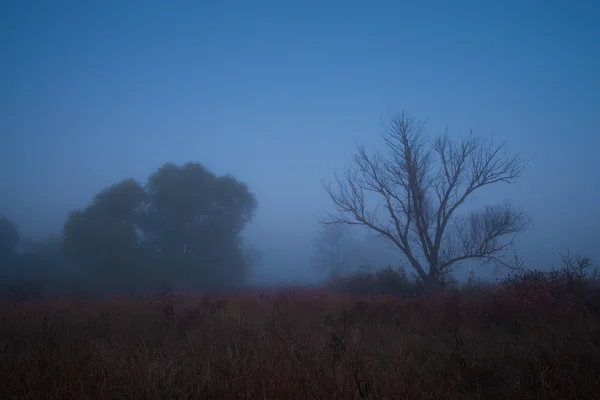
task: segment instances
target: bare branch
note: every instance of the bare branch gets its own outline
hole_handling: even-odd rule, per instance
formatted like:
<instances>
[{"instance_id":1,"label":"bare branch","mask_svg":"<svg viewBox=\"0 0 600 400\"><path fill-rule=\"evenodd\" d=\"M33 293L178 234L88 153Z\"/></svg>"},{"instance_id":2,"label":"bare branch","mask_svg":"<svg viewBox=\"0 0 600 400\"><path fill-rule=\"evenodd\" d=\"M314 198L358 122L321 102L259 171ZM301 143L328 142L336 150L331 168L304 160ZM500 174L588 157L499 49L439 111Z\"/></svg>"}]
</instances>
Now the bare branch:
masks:
<instances>
[{"instance_id":1,"label":"bare branch","mask_svg":"<svg viewBox=\"0 0 600 400\"><path fill-rule=\"evenodd\" d=\"M356 246L352 242L351 238L347 237L347 230L345 226L337 224L338 225L324 225L322 230L317 238L313 241L314 249L314 253L310 260L311 265L316 268L328 270L331 276L339 276L344 273L348 269L351 256L356 256L357 252Z\"/></svg>"},{"instance_id":2,"label":"bare branch","mask_svg":"<svg viewBox=\"0 0 600 400\"><path fill-rule=\"evenodd\" d=\"M325 224L337 223L366 226L393 242L404 254L422 278L438 278L439 272L463 260L474 258L491 260L512 245L513 239L501 243L500 239L512 236L528 228L530 220L524 212L516 211L507 205L487 207L483 212L473 213L468 218L457 218L454 213L477 189L497 183L512 183L518 180L530 159L507 153L504 143L496 144L491 140L475 138L472 133L454 142L446 132L432 142L425 141L425 125L401 112L384 127L383 137L388 154L377 152L370 154L361 146L354 156L354 167L346 170L343 180L336 176L336 189L329 184L324 185L337 210L336 216L330 214L320 221ZM366 204L372 195L380 200L372 206ZM419 260L425 258L430 269L426 272Z\"/></svg>"},{"instance_id":3,"label":"bare branch","mask_svg":"<svg viewBox=\"0 0 600 400\"><path fill-rule=\"evenodd\" d=\"M500 254L513 245L515 236L529 228L532 219L523 211L514 209L508 202L499 205L487 206L483 212L474 212L465 217L455 220L453 241L442 250L442 259L439 266L440 271L458 262L469 259L481 259L485 261L497 260ZM507 240L501 243L500 238L511 237Z\"/></svg>"}]
</instances>

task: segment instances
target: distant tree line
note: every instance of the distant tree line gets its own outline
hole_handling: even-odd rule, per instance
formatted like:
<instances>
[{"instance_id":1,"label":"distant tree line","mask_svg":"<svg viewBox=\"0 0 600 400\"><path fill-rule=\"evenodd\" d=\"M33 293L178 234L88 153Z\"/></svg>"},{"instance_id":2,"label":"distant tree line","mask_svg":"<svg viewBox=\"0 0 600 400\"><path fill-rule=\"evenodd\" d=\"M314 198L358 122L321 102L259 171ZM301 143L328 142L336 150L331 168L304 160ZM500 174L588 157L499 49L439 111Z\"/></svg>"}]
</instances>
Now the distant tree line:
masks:
<instances>
[{"instance_id":1,"label":"distant tree line","mask_svg":"<svg viewBox=\"0 0 600 400\"><path fill-rule=\"evenodd\" d=\"M354 163L332 184L323 184L336 210L319 219L324 227L316 241L311 265L329 272L332 278L340 277L362 265L372 264L383 240L396 249L397 261L391 264L408 266L423 285L432 290L441 289L454 268L469 259L504 266L504 257L511 248L517 235L529 229L531 220L528 214L506 202L487 206L482 210L461 213L463 206L480 190L491 185L518 182L530 158L508 154L505 144L469 135L456 140L445 133L433 139L427 138L424 124L402 112L392 118L382 134L387 152L377 151L370 153L360 146L353 159ZM119 292L135 289L148 290L164 283L183 289L196 289L238 286L243 284L259 254L243 246L240 234L251 220L257 207L257 201L246 185L229 175L217 176L198 163L190 163L180 166L168 163L155 170L144 186L132 179L125 179L100 191L84 209L71 212L65 224L60 239L25 256L15 251L20 242L17 226L5 218L0 225L0 255L5 271L27 271L38 277L46 277L23 264L35 265L54 277L58 263L64 265L61 271L68 277L75 276L88 287L97 287ZM361 246L343 226L361 226L372 233ZM365 258L365 249L372 254Z\"/></svg>"},{"instance_id":2,"label":"distant tree line","mask_svg":"<svg viewBox=\"0 0 600 400\"><path fill-rule=\"evenodd\" d=\"M129 178L101 190L84 209L71 212L60 234L44 242L24 246L15 224L6 218L0 219L0 276L6 285L53 286L58 289L70 280L72 286L100 292L120 293L155 289L165 285L182 289L207 289L241 285L259 256L256 251L244 247L240 234L252 218L259 203L244 183L229 175L217 176L200 164L191 162L180 166L168 162L152 173L144 186Z\"/></svg>"}]
</instances>

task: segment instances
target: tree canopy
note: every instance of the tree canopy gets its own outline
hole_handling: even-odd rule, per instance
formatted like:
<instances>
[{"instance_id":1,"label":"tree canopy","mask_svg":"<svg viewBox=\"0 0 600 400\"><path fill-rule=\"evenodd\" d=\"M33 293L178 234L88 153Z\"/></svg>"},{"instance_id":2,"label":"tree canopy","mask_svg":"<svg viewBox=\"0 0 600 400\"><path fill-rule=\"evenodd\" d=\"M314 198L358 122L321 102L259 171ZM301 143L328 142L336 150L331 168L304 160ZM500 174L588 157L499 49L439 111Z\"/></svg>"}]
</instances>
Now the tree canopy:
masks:
<instances>
[{"instance_id":1,"label":"tree canopy","mask_svg":"<svg viewBox=\"0 0 600 400\"><path fill-rule=\"evenodd\" d=\"M16 224L4 216L0 216L0 257L5 257L10 255L16 252L20 237Z\"/></svg>"},{"instance_id":2,"label":"tree canopy","mask_svg":"<svg viewBox=\"0 0 600 400\"><path fill-rule=\"evenodd\" d=\"M118 278L121 283L137 287L143 282L160 281L172 284L187 283L195 287L209 287L240 282L244 279L247 258L241 243L240 233L251 220L257 207L257 200L245 184L230 176L217 176L199 163L189 163L179 166L168 162L156 170L149 178L145 187L132 179L126 179L101 191L85 209L71 213L64 226L64 244L66 253L78 262L87 265L108 279Z\"/></svg>"}]
</instances>

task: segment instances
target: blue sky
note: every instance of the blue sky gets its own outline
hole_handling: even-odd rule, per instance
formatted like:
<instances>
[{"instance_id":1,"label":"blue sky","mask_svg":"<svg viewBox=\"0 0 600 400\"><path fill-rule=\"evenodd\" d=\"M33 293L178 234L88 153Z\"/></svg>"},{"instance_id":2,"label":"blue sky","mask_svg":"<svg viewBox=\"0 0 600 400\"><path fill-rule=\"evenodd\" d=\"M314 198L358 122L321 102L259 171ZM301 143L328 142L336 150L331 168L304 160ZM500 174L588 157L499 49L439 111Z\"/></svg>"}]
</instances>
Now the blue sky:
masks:
<instances>
[{"instance_id":1,"label":"blue sky","mask_svg":"<svg viewBox=\"0 0 600 400\"><path fill-rule=\"evenodd\" d=\"M315 232L317 212L331 207L319 181L345 166L358 143L373 149L381 145L380 124L400 109L427 121L432 135L447 127L454 136L472 129L475 134L506 140L510 150L536 154L520 184L482 192L477 201L488 202L508 198L532 212L537 227L519 242L532 264L554 262L558 252L570 250L599 257L600 171L597 164L600 135L600 6L591 1L418 1L328 1L164 1L5 1L0 2L0 211L18 223L24 235L37 237L59 230L69 210L82 207L102 188L130 175L142 181L163 162L199 161L218 174L231 173L247 183L260 200L259 212L247 233L248 241L262 249L269 273L275 270L282 276L305 268L307 246Z\"/></svg>"}]
</instances>

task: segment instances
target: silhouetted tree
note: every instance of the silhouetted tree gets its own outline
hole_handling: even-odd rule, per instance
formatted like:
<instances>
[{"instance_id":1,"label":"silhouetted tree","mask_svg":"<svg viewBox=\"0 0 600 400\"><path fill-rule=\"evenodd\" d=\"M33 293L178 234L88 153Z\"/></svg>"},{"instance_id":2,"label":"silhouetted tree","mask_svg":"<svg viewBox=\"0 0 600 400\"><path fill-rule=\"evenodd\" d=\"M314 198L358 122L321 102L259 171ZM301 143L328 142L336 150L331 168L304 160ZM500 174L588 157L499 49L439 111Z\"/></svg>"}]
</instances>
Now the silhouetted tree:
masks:
<instances>
[{"instance_id":1,"label":"silhouetted tree","mask_svg":"<svg viewBox=\"0 0 600 400\"><path fill-rule=\"evenodd\" d=\"M485 261L497 260L513 243L514 236L530 226L530 218L526 213L515 209L507 203L487 207L482 211L460 216L455 212L477 189L500 182L511 183L518 179L529 160L506 153L504 143L497 145L493 141L475 138L472 134L457 141L451 140L446 132L431 143L425 140L424 124L402 113L391 119L382 136L390 153L386 155L379 152L369 155L361 145L354 157L354 166L347 169L344 178L336 177L337 189L329 183L324 185L338 212L321 219L323 224L345 224L366 226L392 242L401 250L420 277L432 288L439 286L441 273L463 260L478 259ZM372 209L367 206L370 194L379 199L379 205Z\"/></svg>"},{"instance_id":2,"label":"silhouetted tree","mask_svg":"<svg viewBox=\"0 0 600 400\"><path fill-rule=\"evenodd\" d=\"M0 216L0 262L4 260L8 257L12 257L16 253L20 238L18 230L16 224L4 216Z\"/></svg>"},{"instance_id":3,"label":"silhouetted tree","mask_svg":"<svg viewBox=\"0 0 600 400\"><path fill-rule=\"evenodd\" d=\"M257 201L246 185L229 175L218 177L199 163L188 163L182 166L167 163L150 176L147 187L151 207L147 210L148 222L145 228L157 258L176 267L174 272L187 279L200 276L206 285L218 285L224 282L234 282L244 278L245 268L240 233L253 216L257 205Z\"/></svg>"},{"instance_id":4,"label":"silhouetted tree","mask_svg":"<svg viewBox=\"0 0 600 400\"><path fill-rule=\"evenodd\" d=\"M313 241L314 249L314 255L310 258L311 266L318 269L327 271L333 277L338 277L349 271L352 258L357 256L358 253L357 244L349 235L347 228L341 225L324 225L317 238Z\"/></svg>"},{"instance_id":5,"label":"silhouetted tree","mask_svg":"<svg viewBox=\"0 0 600 400\"><path fill-rule=\"evenodd\" d=\"M150 177L145 189L132 179L127 179L100 192L86 209L72 213L64 226L65 250L78 261L102 270L112 271L132 281L168 278L171 283L186 282L196 287L204 285L211 286L244 280L247 262L240 239L240 232L251 219L257 206L257 201L244 184L230 176L217 176L198 163L190 163L180 166L168 163L156 170Z\"/></svg>"},{"instance_id":6,"label":"silhouetted tree","mask_svg":"<svg viewBox=\"0 0 600 400\"><path fill-rule=\"evenodd\" d=\"M18 301L33 297L39 297L42 293L43 285L51 279L60 266L56 261L61 252L61 248L50 244L37 242L23 238L19 235L18 228L13 222L5 218L0 218L0 296L12 300Z\"/></svg>"},{"instance_id":7,"label":"silhouetted tree","mask_svg":"<svg viewBox=\"0 0 600 400\"><path fill-rule=\"evenodd\" d=\"M131 179L125 179L119 183L106 188L96 195L90 205L81 211L75 211L70 214L64 226L64 245L65 253L75 261L90 268L94 272L108 279L120 278L113 285L118 288L119 284L127 284L126 280L137 279L143 272L139 270L143 257L143 248L138 239L138 222L141 217L139 211L147 198L147 194L139 184Z\"/></svg>"}]
</instances>

